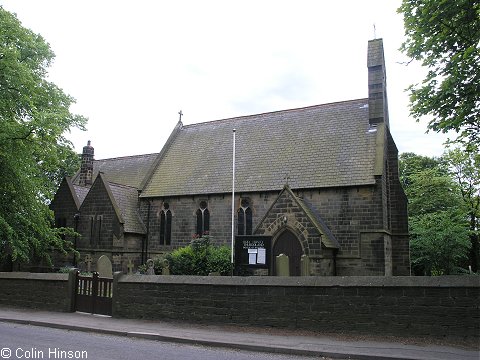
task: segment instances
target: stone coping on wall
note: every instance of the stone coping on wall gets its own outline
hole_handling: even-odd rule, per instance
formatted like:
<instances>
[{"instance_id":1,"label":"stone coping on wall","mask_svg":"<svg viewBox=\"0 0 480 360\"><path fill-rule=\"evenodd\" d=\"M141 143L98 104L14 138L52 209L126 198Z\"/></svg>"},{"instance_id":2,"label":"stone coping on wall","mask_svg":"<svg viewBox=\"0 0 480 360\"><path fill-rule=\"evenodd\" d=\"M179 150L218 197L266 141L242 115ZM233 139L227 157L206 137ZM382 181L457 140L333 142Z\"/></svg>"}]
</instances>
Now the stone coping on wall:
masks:
<instances>
[{"instance_id":1,"label":"stone coping on wall","mask_svg":"<svg viewBox=\"0 0 480 360\"><path fill-rule=\"evenodd\" d=\"M18 272L0 272L0 279L6 279L29 280L36 280L57 281L68 281L68 273L40 273Z\"/></svg>"},{"instance_id":2,"label":"stone coping on wall","mask_svg":"<svg viewBox=\"0 0 480 360\"><path fill-rule=\"evenodd\" d=\"M480 277L473 275L424 277L408 276L383 277L379 276L317 277L318 276L298 277L285 277L263 276L240 277L222 276L191 276L169 275L165 276L161 275L125 275L118 273L114 275L119 283L142 283L207 285L220 286L257 286L322 287L395 287L399 286L406 287L467 287L480 288Z\"/></svg>"}]
</instances>

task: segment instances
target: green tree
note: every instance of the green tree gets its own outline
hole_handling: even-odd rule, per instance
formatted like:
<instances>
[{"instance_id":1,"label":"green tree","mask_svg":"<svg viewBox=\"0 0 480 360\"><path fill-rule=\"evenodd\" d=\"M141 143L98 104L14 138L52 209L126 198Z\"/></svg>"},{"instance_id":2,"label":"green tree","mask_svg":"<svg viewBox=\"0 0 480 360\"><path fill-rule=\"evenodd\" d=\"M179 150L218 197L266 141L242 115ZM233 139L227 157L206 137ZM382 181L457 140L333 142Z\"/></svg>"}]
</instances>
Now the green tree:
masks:
<instances>
[{"instance_id":1,"label":"green tree","mask_svg":"<svg viewBox=\"0 0 480 360\"><path fill-rule=\"evenodd\" d=\"M460 188L445 166L445 161L441 159L434 159L416 155L411 154L400 156L400 168L402 172L403 182L407 184L405 190L408 200L410 242L411 248L411 260L413 272L418 275L431 275L450 274L458 271L468 257L468 252L471 247L468 234L467 212L461 196Z\"/></svg>"},{"instance_id":2,"label":"green tree","mask_svg":"<svg viewBox=\"0 0 480 360\"><path fill-rule=\"evenodd\" d=\"M459 149L454 149L445 153L443 157L452 177L457 184L467 213L469 236L471 243L471 248L469 256L469 264L474 272L478 272L480 268L479 236L480 228L480 152L464 152Z\"/></svg>"},{"instance_id":3,"label":"green tree","mask_svg":"<svg viewBox=\"0 0 480 360\"><path fill-rule=\"evenodd\" d=\"M194 238L188 246L177 249L165 256L169 264L172 275L200 275L205 276L213 272L217 272L223 275L227 275L231 273L230 252L230 248L226 246L215 246L210 243L210 238L207 234L199 238Z\"/></svg>"},{"instance_id":4,"label":"green tree","mask_svg":"<svg viewBox=\"0 0 480 360\"><path fill-rule=\"evenodd\" d=\"M75 164L77 157L65 135L73 127L83 129L86 122L84 117L72 114L69 109L74 100L54 84L46 80L47 70L54 58L54 53L42 37L23 27L17 17L0 7L0 198L0 261L6 260L24 262L40 259L50 260L49 253L52 248L63 249L70 245L61 238L62 229L52 228L52 215L48 208L48 204L59 181Z\"/></svg>"},{"instance_id":5,"label":"green tree","mask_svg":"<svg viewBox=\"0 0 480 360\"><path fill-rule=\"evenodd\" d=\"M478 100L480 96L480 51L479 47L480 37L480 2L476 0L403 0L398 12L403 14L406 39L400 49L413 60L418 60L429 71L421 84L415 84L409 87L411 106L411 115L418 120L424 116L429 116L428 129L439 132L455 131L458 135L455 141L463 144L468 151L480 147L480 108Z\"/></svg>"},{"instance_id":6,"label":"green tree","mask_svg":"<svg viewBox=\"0 0 480 360\"><path fill-rule=\"evenodd\" d=\"M410 242L412 269L415 274L430 275L447 275L457 273L460 265L468 258L468 251L471 246L468 236L468 229L465 223L464 213L453 208L446 210L411 217L409 221L411 236Z\"/></svg>"},{"instance_id":7,"label":"green tree","mask_svg":"<svg viewBox=\"0 0 480 360\"><path fill-rule=\"evenodd\" d=\"M432 158L425 156L419 155L409 152L399 154L399 170L400 180L402 185L405 190L411 185L412 181L411 176L428 169L435 169L438 171L442 170L440 168L441 160L437 158Z\"/></svg>"}]
</instances>

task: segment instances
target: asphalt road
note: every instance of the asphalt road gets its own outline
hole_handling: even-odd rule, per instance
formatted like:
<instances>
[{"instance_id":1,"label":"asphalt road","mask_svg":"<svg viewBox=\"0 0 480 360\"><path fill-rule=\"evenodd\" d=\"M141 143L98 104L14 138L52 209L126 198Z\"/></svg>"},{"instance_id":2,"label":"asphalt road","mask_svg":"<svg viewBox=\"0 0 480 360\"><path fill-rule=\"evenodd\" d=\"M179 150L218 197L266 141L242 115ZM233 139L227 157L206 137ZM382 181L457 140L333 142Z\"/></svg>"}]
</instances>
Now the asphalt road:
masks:
<instances>
[{"instance_id":1,"label":"asphalt road","mask_svg":"<svg viewBox=\"0 0 480 360\"><path fill-rule=\"evenodd\" d=\"M110 359L114 360L133 359L147 360L152 359L186 359L196 360L217 359L240 360L254 359L263 360L304 360L313 358L251 352L209 347L170 343L123 337L71 331L33 326L8 323L0 323L0 359Z\"/></svg>"}]
</instances>

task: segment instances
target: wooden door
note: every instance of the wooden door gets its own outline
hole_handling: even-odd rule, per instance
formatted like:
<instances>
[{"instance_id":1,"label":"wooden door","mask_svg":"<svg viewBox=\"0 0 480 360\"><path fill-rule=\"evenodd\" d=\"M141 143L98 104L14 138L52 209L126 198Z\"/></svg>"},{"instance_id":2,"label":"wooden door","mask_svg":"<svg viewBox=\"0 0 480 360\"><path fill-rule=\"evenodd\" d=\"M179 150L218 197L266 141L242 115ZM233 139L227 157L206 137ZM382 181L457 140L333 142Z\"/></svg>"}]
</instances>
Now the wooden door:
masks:
<instances>
[{"instance_id":1,"label":"wooden door","mask_svg":"<svg viewBox=\"0 0 480 360\"><path fill-rule=\"evenodd\" d=\"M275 261L277 256L283 253L289 257L289 264L290 276L301 276L301 256L303 255L303 251L300 243L296 236L291 231L287 230L280 235L275 242L273 252L273 272L275 275Z\"/></svg>"}]
</instances>

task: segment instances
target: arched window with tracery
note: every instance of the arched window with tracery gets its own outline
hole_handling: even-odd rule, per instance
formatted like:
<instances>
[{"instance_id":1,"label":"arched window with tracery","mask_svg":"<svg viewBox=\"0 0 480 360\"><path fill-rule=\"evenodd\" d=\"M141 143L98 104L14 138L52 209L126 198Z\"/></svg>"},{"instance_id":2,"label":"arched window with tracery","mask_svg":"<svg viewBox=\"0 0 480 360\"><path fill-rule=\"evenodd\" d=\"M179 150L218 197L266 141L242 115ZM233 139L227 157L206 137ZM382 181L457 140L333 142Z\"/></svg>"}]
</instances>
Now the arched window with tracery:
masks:
<instances>
[{"instance_id":1,"label":"arched window with tracery","mask_svg":"<svg viewBox=\"0 0 480 360\"><path fill-rule=\"evenodd\" d=\"M197 209L196 214L197 221L196 230L196 235L201 236L209 232L209 220L210 216L206 201L201 201L200 204L199 209Z\"/></svg>"},{"instance_id":2,"label":"arched window with tracery","mask_svg":"<svg viewBox=\"0 0 480 360\"><path fill-rule=\"evenodd\" d=\"M160 213L160 245L170 245L171 243L171 238L172 218L172 213L170 209L169 210L169 205L168 203L164 203L163 208Z\"/></svg>"},{"instance_id":3,"label":"arched window with tracery","mask_svg":"<svg viewBox=\"0 0 480 360\"><path fill-rule=\"evenodd\" d=\"M250 201L247 199L241 199L241 206L238 210L237 214L238 224L238 235L252 235L252 211L250 207Z\"/></svg>"}]
</instances>

